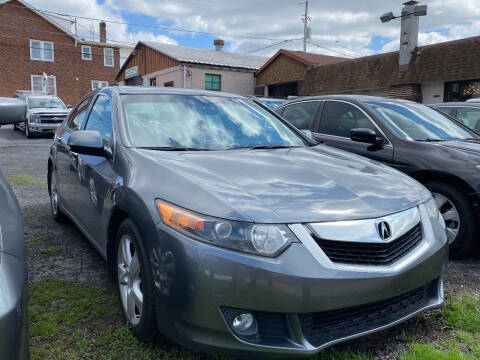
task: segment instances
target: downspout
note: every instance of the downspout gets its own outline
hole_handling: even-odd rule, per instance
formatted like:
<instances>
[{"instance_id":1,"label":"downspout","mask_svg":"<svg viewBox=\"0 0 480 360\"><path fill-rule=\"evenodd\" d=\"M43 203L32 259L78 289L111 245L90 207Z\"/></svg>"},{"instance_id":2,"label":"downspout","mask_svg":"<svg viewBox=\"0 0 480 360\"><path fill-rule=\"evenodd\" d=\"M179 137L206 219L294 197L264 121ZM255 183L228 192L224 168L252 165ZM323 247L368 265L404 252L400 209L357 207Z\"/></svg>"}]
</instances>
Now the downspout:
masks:
<instances>
[{"instance_id":1,"label":"downspout","mask_svg":"<svg viewBox=\"0 0 480 360\"><path fill-rule=\"evenodd\" d=\"M186 77L187 73L186 69L186 65L183 65L183 88L186 88Z\"/></svg>"}]
</instances>

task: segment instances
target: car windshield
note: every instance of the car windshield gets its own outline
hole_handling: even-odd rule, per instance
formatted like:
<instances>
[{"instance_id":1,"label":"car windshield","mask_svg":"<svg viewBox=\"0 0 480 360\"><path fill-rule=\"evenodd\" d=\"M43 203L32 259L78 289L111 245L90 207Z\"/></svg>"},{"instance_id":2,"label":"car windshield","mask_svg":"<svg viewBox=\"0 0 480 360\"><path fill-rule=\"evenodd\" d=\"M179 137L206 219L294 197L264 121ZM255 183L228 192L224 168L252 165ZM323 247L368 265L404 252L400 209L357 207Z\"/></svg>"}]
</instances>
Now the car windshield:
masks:
<instances>
[{"instance_id":1,"label":"car windshield","mask_svg":"<svg viewBox=\"0 0 480 360\"><path fill-rule=\"evenodd\" d=\"M123 95L122 99L127 133L133 146L151 148L195 149L206 150L259 147L294 147L305 146L306 142L297 134L273 115L252 101L231 97L155 94L148 95L141 94L137 95Z\"/></svg>"},{"instance_id":2,"label":"car windshield","mask_svg":"<svg viewBox=\"0 0 480 360\"><path fill-rule=\"evenodd\" d=\"M460 125L459 123L440 113L421 104L411 103L368 101L366 103L374 113L380 117L392 131L393 131L400 137L407 140L428 141L457 140L471 138L480 138L477 134Z\"/></svg>"},{"instance_id":3,"label":"car windshield","mask_svg":"<svg viewBox=\"0 0 480 360\"><path fill-rule=\"evenodd\" d=\"M66 107L63 102L59 99L58 98L42 97L29 97L27 101L28 107L29 108L31 109L36 108L57 108L66 109Z\"/></svg>"},{"instance_id":4,"label":"car windshield","mask_svg":"<svg viewBox=\"0 0 480 360\"><path fill-rule=\"evenodd\" d=\"M285 103L286 101L287 100L275 99L259 99L260 102L267 107L272 110Z\"/></svg>"}]
</instances>

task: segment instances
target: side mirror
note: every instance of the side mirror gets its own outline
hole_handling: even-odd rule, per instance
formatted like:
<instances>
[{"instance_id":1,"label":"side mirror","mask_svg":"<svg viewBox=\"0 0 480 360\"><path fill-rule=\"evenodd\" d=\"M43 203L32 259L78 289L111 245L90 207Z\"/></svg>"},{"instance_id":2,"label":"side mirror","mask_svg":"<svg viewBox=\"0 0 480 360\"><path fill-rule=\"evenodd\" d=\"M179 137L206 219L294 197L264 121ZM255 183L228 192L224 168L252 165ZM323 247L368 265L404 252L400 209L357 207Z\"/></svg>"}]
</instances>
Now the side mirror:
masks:
<instances>
[{"instance_id":1,"label":"side mirror","mask_svg":"<svg viewBox=\"0 0 480 360\"><path fill-rule=\"evenodd\" d=\"M302 129L301 132L310 139L315 140L314 136L312 132L312 131L306 129Z\"/></svg>"},{"instance_id":2,"label":"side mirror","mask_svg":"<svg viewBox=\"0 0 480 360\"><path fill-rule=\"evenodd\" d=\"M80 154L103 157L110 158L111 154L105 148L101 136L99 132L95 130L79 130L81 131L76 131L71 134L67 142L67 144L73 152Z\"/></svg>"},{"instance_id":3,"label":"side mirror","mask_svg":"<svg viewBox=\"0 0 480 360\"><path fill-rule=\"evenodd\" d=\"M383 139L377 138L376 132L371 129L365 128L356 128L351 130L350 135L351 140L353 141L371 144L375 145L379 145L383 143Z\"/></svg>"},{"instance_id":4,"label":"side mirror","mask_svg":"<svg viewBox=\"0 0 480 360\"><path fill-rule=\"evenodd\" d=\"M18 99L0 97L0 125L15 124L20 123L25 121L26 117L27 110L26 103Z\"/></svg>"}]
</instances>

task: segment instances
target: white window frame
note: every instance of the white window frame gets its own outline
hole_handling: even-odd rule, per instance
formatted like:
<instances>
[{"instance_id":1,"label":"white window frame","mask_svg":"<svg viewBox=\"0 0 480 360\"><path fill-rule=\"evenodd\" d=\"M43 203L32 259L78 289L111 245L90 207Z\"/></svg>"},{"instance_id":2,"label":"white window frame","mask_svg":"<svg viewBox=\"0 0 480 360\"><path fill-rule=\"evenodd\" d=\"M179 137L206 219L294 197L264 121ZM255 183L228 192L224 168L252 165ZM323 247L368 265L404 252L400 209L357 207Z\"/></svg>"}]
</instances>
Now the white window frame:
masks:
<instances>
[{"instance_id":1,"label":"white window frame","mask_svg":"<svg viewBox=\"0 0 480 360\"><path fill-rule=\"evenodd\" d=\"M115 66L114 53L114 49L112 48L104 48L104 66L107 67L113 67ZM107 64L107 58L110 57L111 57L112 61L112 64ZM111 51L111 55L107 55L107 51L109 50Z\"/></svg>"},{"instance_id":2,"label":"white window frame","mask_svg":"<svg viewBox=\"0 0 480 360\"><path fill-rule=\"evenodd\" d=\"M53 42L45 41L40 40L30 39L30 59L33 60L37 61L54 62L54 44ZM33 55L33 49L32 42L39 42L40 44L39 51L40 49L40 57L38 58L34 58ZM45 57L45 53L44 44L46 43L51 44L52 52L52 59L46 59Z\"/></svg>"},{"instance_id":3,"label":"white window frame","mask_svg":"<svg viewBox=\"0 0 480 360\"><path fill-rule=\"evenodd\" d=\"M83 45L81 47L81 52L82 60L86 60L91 61L93 56L92 55L92 50L91 46ZM85 54L84 52L84 48L89 50L88 54ZM89 56L84 56L87 55Z\"/></svg>"},{"instance_id":4,"label":"white window frame","mask_svg":"<svg viewBox=\"0 0 480 360\"><path fill-rule=\"evenodd\" d=\"M108 81L94 80L91 81L92 90L97 90L108 86ZM98 84L101 86L94 87L94 84Z\"/></svg>"},{"instance_id":5,"label":"white window frame","mask_svg":"<svg viewBox=\"0 0 480 360\"><path fill-rule=\"evenodd\" d=\"M43 85L43 75L39 75L31 74L31 87L32 93L39 94L48 94L48 89L45 89ZM36 77L40 77L42 81L42 92L39 93L34 91L33 80ZM54 94L52 95L57 95L56 76L52 75L46 77L51 78L53 78L54 82ZM48 83L47 86L48 88Z\"/></svg>"}]
</instances>

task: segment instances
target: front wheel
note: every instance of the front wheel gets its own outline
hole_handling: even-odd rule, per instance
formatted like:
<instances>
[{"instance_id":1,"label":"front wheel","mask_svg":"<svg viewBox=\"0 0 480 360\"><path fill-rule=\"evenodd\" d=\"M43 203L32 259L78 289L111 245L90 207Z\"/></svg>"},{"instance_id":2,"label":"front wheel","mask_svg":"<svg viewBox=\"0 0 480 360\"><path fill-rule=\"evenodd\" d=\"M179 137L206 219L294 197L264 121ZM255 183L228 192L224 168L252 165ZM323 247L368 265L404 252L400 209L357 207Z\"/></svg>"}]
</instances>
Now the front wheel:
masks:
<instances>
[{"instance_id":1,"label":"front wheel","mask_svg":"<svg viewBox=\"0 0 480 360\"><path fill-rule=\"evenodd\" d=\"M447 233L447 237L450 249L450 254L452 258L458 258L467 255L474 247L477 234L477 225L475 212L469 200L465 194L455 187L444 183L435 182L431 182L424 185L431 191L446 225Z\"/></svg>"},{"instance_id":2,"label":"front wheel","mask_svg":"<svg viewBox=\"0 0 480 360\"><path fill-rule=\"evenodd\" d=\"M29 129L28 123L29 122L25 121L25 134L27 138L32 138L32 135Z\"/></svg>"},{"instance_id":3,"label":"front wheel","mask_svg":"<svg viewBox=\"0 0 480 360\"><path fill-rule=\"evenodd\" d=\"M57 184L56 173L54 169L51 170L50 179L50 199L52 214L54 218L57 222L62 222L65 220L65 216L61 211L59 207L59 200Z\"/></svg>"},{"instance_id":4,"label":"front wheel","mask_svg":"<svg viewBox=\"0 0 480 360\"><path fill-rule=\"evenodd\" d=\"M143 341L150 341L156 336L157 332L154 304L154 286L152 273L148 263L148 259L144 253L141 243L141 238L138 229L132 220L126 219L120 226L117 232L116 239L116 266L118 292L124 315L133 334L139 339Z\"/></svg>"}]
</instances>

